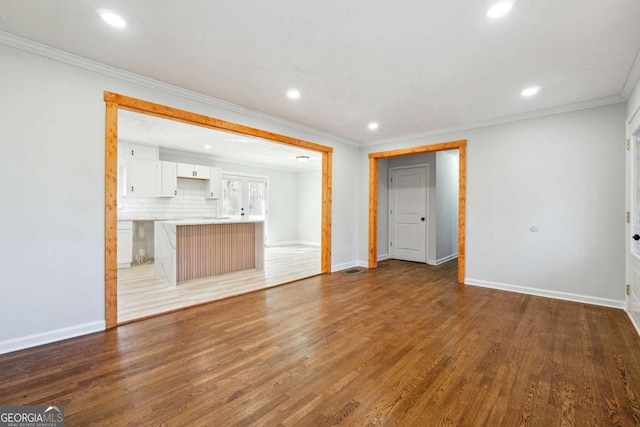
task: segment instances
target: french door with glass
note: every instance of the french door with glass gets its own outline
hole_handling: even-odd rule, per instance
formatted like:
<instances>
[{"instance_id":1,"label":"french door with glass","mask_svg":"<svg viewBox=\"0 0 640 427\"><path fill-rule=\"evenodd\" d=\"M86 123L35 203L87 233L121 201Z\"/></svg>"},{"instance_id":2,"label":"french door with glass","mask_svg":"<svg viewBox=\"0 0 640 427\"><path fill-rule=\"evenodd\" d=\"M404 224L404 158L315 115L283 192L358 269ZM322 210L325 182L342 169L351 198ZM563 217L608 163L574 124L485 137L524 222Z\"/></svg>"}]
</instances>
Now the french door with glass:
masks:
<instances>
[{"instance_id":1,"label":"french door with glass","mask_svg":"<svg viewBox=\"0 0 640 427\"><path fill-rule=\"evenodd\" d=\"M266 221L267 213L267 182L266 178L236 175L229 175L225 174L223 177L223 199L222 204L223 216L227 216L233 219L246 220L261 220Z\"/></svg>"}]
</instances>

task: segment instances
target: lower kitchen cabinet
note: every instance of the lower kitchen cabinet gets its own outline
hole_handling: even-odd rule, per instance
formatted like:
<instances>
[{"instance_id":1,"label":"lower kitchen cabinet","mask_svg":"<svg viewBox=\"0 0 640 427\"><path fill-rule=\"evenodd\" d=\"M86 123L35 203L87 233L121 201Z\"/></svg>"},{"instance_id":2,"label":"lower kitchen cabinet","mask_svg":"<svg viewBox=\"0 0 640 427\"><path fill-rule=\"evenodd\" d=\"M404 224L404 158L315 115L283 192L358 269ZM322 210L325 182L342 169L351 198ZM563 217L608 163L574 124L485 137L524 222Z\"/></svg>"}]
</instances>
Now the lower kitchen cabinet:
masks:
<instances>
[{"instance_id":1,"label":"lower kitchen cabinet","mask_svg":"<svg viewBox=\"0 0 640 427\"><path fill-rule=\"evenodd\" d=\"M133 221L117 221L117 268L128 268L131 266L132 258L133 236Z\"/></svg>"}]
</instances>

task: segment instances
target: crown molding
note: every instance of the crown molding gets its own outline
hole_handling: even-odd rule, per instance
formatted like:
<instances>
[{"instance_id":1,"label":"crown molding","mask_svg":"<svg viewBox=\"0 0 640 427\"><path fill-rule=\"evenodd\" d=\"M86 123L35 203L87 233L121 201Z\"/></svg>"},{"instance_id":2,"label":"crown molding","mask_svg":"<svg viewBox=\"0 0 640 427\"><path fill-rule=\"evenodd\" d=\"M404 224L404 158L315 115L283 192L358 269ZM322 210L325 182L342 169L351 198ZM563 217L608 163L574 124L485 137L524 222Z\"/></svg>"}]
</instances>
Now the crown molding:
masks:
<instances>
[{"instance_id":1,"label":"crown molding","mask_svg":"<svg viewBox=\"0 0 640 427\"><path fill-rule=\"evenodd\" d=\"M626 101L627 100L638 82L640 78L640 48L636 54L636 55L622 90L622 95Z\"/></svg>"},{"instance_id":2,"label":"crown molding","mask_svg":"<svg viewBox=\"0 0 640 427\"><path fill-rule=\"evenodd\" d=\"M31 53L73 66L138 85L158 90L168 94L177 96L211 106L237 113L268 122L294 130L303 132L333 141L352 146L359 147L360 145L353 141L317 129L293 122L268 114L177 86L147 77L80 56L9 33L0 31L0 44Z\"/></svg>"},{"instance_id":3,"label":"crown molding","mask_svg":"<svg viewBox=\"0 0 640 427\"><path fill-rule=\"evenodd\" d=\"M616 104L626 102L622 95L609 96L611 97L602 98L571 104L539 110L482 121L474 122L458 126L436 129L432 131L407 135L400 137L366 143L364 143L360 146L372 146L402 142L429 137L462 131L487 127L514 122L576 111Z\"/></svg>"}]
</instances>

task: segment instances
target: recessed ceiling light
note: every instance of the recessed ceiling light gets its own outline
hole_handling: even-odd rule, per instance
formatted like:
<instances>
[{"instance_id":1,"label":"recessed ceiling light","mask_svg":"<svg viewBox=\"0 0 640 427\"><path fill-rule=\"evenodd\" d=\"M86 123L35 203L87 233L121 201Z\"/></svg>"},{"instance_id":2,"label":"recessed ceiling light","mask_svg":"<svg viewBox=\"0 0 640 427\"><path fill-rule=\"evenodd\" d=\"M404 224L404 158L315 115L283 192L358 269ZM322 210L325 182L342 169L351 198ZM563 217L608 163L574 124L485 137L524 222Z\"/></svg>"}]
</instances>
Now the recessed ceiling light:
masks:
<instances>
[{"instance_id":1,"label":"recessed ceiling light","mask_svg":"<svg viewBox=\"0 0 640 427\"><path fill-rule=\"evenodd\" d=\"M204 145L204 148L207 149L211 149L212 147L213 146L206 144L208 145Z\"/></svg>"},{"instance_id":2,"label":"recessed ceiling light","mask_svg":"<svg viewBox=\"0 0 640 427\"><path fill-rule=\"evenodd\" d=\"M379 125L379 124L375 122L372 122L368 124L368 129L373 130L374 130L378 129Z\"/></svg>"},{"instance_id":3,"label":"recessed ceiling light","mask_svg":"<svg viewBox=\"0 0 640 427\"><path fill-rule=\"evenodd\" d=\"M505 15L512 9L513 3L509 1L503 1L493 5L493 6L489 8L487 12L487 16L491 18L496 18L501 17Z\"/></svg>"},{"instance_id":4,"label":"recessed ceiling light","mask_svg":"<svg viewBox=\"0 0 640 427\"><path fill-rule=\"evenodd\" d=\"M110 11L103 9L99 9L98 13L105 22L110 25L114 27L121 28L125 27L127 24L125 20L120 16Z\"/></svg>"},{"instance_id":5,"label":"recessed ceiling light","mask_svg":"<svg viewBox=\"0 0 640 427\"><path fill-rule=\"evenodd\" d=\"M296 156L296 160L300 163L305 163L309 160L309 156Z\"/></svg>"},{"instance_id":6,"label":"recessed ceiling light","mask_svg":"<svg viewBox=\"0 0 640 427\"><path fill-rule=\"evenodd\" d=\"M525 89L521 92L521 95L524 97L530 97L536 95L541 89L541 87L539 86L533 86Z\"/></svg>"},{"instance_id":7,"label":"recessed ceiling light","mask_svg":"<svg viewBox=\"0 0 640 427\"><path fill-rule=\"evenodd\" d=\"M292 99L297 99L301 97L301 93L296 89L291 89L287 91L287 97L288 97Z\"/></svg>"}]
</instances>

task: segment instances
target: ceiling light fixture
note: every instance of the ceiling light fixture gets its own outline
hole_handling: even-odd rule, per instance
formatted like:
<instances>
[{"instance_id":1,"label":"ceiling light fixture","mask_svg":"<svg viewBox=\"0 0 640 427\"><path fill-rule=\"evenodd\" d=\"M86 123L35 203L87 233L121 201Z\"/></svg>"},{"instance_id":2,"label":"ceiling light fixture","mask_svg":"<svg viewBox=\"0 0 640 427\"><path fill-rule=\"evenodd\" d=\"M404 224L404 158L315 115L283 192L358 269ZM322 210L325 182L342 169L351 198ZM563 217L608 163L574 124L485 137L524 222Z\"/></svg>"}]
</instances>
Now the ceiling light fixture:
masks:
<instances>
[{"instance_id":1,"label":"ceiling light fixture","mask_svg":"<svg viewBox=\"0 0 640 427\"><path fill-rule=\"evenodd\" d=\"M287 92L287 97L291 98L292 99L297 99L301 97L301 93L296 89L289 89Z\"/></svg>"},{"instance_id":2,"label":"ceiling light fixture","mask_svg":"<svg viewBox=\"0 0 640 427\"><path fill-rule=\"evenodd\" d=\"M509 1L503 1L498 3L497 3L488 9L487 14L488 18L498 18L503 16L510 12L513 6L513 3Z\"/></svg>"},{"instance_id":3,"label":"ceiling light fixture","mask_svg":"<svg viewBox=\"0 0 640 427\"><path fill-rule=\"evenodd\" d=\"M300 163L305 163L309 160L309 156L296 156L296 160Z\"/></svg>"},{"instance_id":4,"label":"ceiling light fixture","mask_svg":"<svg viewBox=\"0 0 640 427\"><path fill-rule=\"evenodd\" d=\"M114 27L119 28L124 28L127 24L125 20L120 16L110 11L103 9L99 9L98 13L103 20L108 24Z\"/></svg>"},{"instance_id":5,"label":"ceiling light fixture","mask_svg":"<svg viewBox=\"0 0 640 427\"><path fill-rule=\"evenodd\" d=\"M368 129L373 130L374 130L378 129L379 125L379 124L375 122L372 122L368 124Z\"/></svg>"},{"instance_id":6,"label":"ceiling light fixture","mask_svg":"<svg viewBox=\"0 0 640 427\"><path fill-rule=\"evenodd\" d=\"M211 149L212 147L213 146L206 144L208 145L204 145L204 148L207 149Z\"/></svg>"},{"instance_id":7,"label":"ceiling light fixture","mask_svg":"<svg viewBox=\"0 0 640 427\"><path fill-rule=\"evenodd\" d=\"M539 86L533 86L525 89L521 92L521 95L524 97L530 97L536 95L541 89L541 87Z\"/></svg>"}]
</instances>

